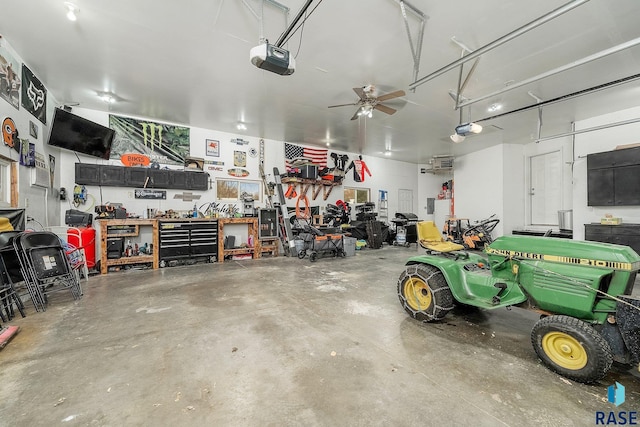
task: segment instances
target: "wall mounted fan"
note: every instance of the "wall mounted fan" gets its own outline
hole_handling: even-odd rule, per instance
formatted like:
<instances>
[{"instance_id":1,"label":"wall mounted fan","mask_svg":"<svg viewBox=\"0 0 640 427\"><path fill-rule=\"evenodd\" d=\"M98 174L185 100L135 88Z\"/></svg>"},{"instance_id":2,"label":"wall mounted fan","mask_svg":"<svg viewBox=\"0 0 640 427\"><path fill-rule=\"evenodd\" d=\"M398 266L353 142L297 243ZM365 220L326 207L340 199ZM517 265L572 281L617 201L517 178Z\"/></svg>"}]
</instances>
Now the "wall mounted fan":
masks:
<instances>
[{"instance_id":1,"label":"wall mounted fan","mask_svg":"<svg viewBox=\"0 0 640 427\"><path fill-rule=\"evenodd\" d=\"M335 105L329 106L328 108L357 105L359 107L351 119L354 120L361 116L367 117L371 118L373 109L378 110L390 115L394 114L398 110L382 104L380 103L386 101L406 95L403 90L399 90L385 94L380 96L376 96L376 88L372 85L366 85L368 86L353 88L354 92L361 98L356 102L352 103Z\"/></svg>"}]
</instances>

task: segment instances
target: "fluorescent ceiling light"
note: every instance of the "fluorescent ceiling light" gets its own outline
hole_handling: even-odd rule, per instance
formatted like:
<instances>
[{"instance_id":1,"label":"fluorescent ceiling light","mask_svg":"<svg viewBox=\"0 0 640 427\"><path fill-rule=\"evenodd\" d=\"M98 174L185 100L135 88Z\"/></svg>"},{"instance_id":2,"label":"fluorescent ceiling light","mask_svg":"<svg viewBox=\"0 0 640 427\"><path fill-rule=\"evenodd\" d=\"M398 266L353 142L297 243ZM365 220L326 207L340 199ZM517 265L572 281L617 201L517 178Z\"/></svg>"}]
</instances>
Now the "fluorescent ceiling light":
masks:
<instances>
[{"instance_id":1,"label":"fluorescent ceiling light","mask_svg":"<svg viewBox=\"0 0 640 427\"><path fill-rule=\"evenodd\" d=\"M115 95L109 92L98 92L98 97L104 102L108 104L111 104L116 102L117 98Z\"/></svg>"},{"instance_id":2,"label":"fluorescent ceiling light","mask_svg":"<svg viewBox=\"0 0 640 427\"><path fill-rule=\"evenodd\" d=\"M79 9L74 3L70 2L65 2L64 4L67 10L67 18L71 21L76 21L77 19L77 14L79 13Z\"/></svg>"}]
</instances>

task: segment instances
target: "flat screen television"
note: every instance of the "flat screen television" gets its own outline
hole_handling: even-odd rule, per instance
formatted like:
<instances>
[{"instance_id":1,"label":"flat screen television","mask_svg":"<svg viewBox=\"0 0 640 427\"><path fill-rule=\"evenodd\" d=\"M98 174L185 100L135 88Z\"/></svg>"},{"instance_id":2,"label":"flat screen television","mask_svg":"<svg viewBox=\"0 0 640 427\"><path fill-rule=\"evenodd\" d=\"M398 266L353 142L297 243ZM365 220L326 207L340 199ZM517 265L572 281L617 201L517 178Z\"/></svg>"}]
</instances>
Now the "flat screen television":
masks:
<instances>
[{"instance_id":1,"label":"flat screen television","mask_svg":"<svg viewBox=\"0 0 640 427\"><path fill-rule=\"evenodd\" d=\"M48 141L49 145L96 157L105 159L109 159L111 148L115 134L114 130L91 121L71 113L61 108L56 108L54 114Z\"/></svg>"}]
</instances>

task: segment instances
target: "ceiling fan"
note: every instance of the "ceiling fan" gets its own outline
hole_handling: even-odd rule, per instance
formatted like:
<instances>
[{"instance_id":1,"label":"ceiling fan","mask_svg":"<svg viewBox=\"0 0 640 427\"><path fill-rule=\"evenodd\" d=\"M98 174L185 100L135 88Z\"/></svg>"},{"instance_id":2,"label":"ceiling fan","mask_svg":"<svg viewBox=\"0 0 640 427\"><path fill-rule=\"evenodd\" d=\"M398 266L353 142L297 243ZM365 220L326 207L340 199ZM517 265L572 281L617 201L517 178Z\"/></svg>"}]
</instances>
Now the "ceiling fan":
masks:
<instances>
[{"instance_id":1,"label":"ceiling fan","mask_svg":"<svg viewBox=\"0 0 640 427\"><path fill-rule=\"evenodd\" d=\"M399 97L405 96L405 93L402 89L379 96L375 96L376 90L375 85L366 85L368 86L353 88L354 92L358 95L360 99L354 103L335 105L329 106L328 108L340 107L345 106L358 105L359 107L351 119L355 121L358 117L362 116L371 118L373 109L378 110L390 115L394 114L397 110L388 106L381 104L381 102L390 100Z\"/></svg>"}]
</instances>

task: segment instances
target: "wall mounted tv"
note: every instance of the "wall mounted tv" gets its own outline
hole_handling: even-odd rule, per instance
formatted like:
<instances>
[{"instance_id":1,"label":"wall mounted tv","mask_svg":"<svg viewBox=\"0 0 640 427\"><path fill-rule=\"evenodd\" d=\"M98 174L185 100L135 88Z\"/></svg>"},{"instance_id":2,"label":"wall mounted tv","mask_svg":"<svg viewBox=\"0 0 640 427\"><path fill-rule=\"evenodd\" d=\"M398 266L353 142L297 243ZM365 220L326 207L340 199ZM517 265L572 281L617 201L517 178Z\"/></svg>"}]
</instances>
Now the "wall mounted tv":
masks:
<instances>
[{"instance_id":1,"label":"wall mounted tv","mask_svg":"<svg viewBox=\"0 0 640 427\"><path fill-rule=\"evenodd\" d=\"M71 113L61 108L56 108L54 112L48 143L49 145L96 157L105 159L109 159L111 148L115 134L114 130L91 121Z\"/></svg>"}]
</instances>

